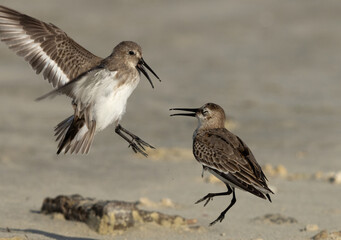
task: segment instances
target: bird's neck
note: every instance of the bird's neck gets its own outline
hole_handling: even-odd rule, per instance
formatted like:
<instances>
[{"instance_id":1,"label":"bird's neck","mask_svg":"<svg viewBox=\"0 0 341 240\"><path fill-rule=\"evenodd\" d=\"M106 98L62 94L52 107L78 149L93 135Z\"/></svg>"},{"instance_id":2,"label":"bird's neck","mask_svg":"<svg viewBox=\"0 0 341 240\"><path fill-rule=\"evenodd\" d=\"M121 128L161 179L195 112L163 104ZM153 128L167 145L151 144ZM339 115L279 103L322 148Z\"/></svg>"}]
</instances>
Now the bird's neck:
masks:
<instances>
[{"instance_id":1,"label":"bird's neck","mask_svg":"<svg viewBox=\"0 0 341 240\"><path fill-rule=\"evenodd\" d=\"M216 119L210 119L207 121L200 121L199 119L199 123L197 129L201 131L212 129L220 128L224 128L225 126L225 120L223 119L218 119L214 118Z\"/></svg>"},{"instance_id":2,"label":"bird's neck","mask_svg":"<svg viewBox=\"0 0 341 240\"><path fill-rule=\"evenodd\" d=\"M212 129L223 128L225 127L224 124L221 123L217 124L213 124L203 123L199 121L199 123L193 134L193 139L195 139L197 135L201 133Z\"/></svg>"},{"instance_id":3,"label":"bird's neck","mask_svg":"<svg viewBox=\"0 0 341 240\"><path fill-rule=\"evenodd\" d=\"M119 69L125 70L127 71L136 70L136 66L133 65L129 62L125 60L123 62L122 59L117 56L112 54L113 55L108 56L107 58L103 59L101 65L105 66L103 67L111 71L116 71Z\"/></svg>"}]
</instances>

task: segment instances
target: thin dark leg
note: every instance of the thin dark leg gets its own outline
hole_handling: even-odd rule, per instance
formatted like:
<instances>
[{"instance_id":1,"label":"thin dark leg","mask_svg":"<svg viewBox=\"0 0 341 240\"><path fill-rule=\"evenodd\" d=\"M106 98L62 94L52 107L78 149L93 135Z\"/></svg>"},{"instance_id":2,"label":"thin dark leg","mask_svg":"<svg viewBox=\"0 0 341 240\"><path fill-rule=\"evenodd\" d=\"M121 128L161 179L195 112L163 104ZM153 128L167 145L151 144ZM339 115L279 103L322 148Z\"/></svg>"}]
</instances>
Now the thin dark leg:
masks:
<instances>
[{"instance_id":1,"label":"thin dark leg","mask_svg":"<svg viewBox=\"0 0 341 240\"><path fill-rule=\"evenodd\" d=\"M203 165L202 166L202 174L201 175L203 179L204 175L204 171L208 169L209 168Z\"/></svg>"},{"instance_id":2,"label":"thin dark leg","mask_svg":"<svg viewBox=\"0 0 341 240\"><path fill-rule=\"evenodd\" d=\"M141 139L137 136L127 130L128 129L123 128L119 123L118 127L119 126L121 130L133 138L133 140L137 142L139 145L140 146L144 149L143 146L145 146L155 149L155 147L154 147Z\"/></svg>"},{"instance_id":3,"label":"thin dark leg","mask_svg":"<svg viewBox=\"0 0 341 240\"><path fill-rule=\"evenodd\" d=\"M230 195L233 191L234 192L229 185L226 185L228 190L227 192L214 193L210 193L205 196L194 203L197 204L205 200L206 200L205 204L203 205L205 206L207 205L209 201L213 199L213 197L218 196Z\"/></svg>"},{"instance_id":4,"label":"thin dark leg","mask_svg":"<svg viewBox=\"0 0 341 240\"><path fill-rule=\"evenodd\" d=\"M71 103L74 110L76 113L77 106L76 102L73 100L72 99L72 103Z\"/></svg>"},{"instance_id":5,"label":"thin dark leg","mask_svg":"<svg viewBox=\"0 0 341 240\"><path fill-rule=\"evenodd\" d=\"M137 136L125 129L119 124L115 129L115 132L119 135L129 143L129 147L133 147L132 148L135 153L139 152L140 153L146 157L148 156L145 151L144 145L145 146L152 148L154 148L154 147L144 141ZM131 140L125 135L122 132L126 133L128 135L133 138Z\"/></svg>"},{"instance_id":6,"label":"thin dark leg","mask_svg":"<svg viewBox=\"0 0 341 240\"><path fill-rule=\"evenodd\" d=\"M210 227L211 226L218 222L219 220L221 223L224 218L227 211L236 203L235 190L236 189L232 188L233 196L231 202L227 208L222 212L221 213L218 218L214 221L210 223Z\"/></svg>"}]
</instances>

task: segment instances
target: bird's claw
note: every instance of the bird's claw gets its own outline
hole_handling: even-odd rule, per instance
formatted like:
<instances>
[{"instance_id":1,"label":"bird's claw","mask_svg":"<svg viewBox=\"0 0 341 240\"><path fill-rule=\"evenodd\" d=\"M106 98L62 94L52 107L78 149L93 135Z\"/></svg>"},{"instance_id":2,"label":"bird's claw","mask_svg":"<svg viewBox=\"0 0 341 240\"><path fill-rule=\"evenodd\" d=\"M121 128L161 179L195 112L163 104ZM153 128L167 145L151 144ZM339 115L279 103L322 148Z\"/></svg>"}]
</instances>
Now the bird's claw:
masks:
<instances>
[{"instance_id":1,"label":"bird's claw","mask_svg":"<svg viewBox=\"0 0 341 240\"><path fill-rule=\"evenodd\" d=\"M204 205L204 207L208 204L210 200L213 200L213 197L211 197L207 195L207 196L204 197L195 202L195 204L197 204L201 202L206 200L206 201Z\"/></svg>"},{"instance_id":2,"label":"bird's claw","mask_svg":"<svg viewBox=\"0 0 341 240\"><path fill-rule=\"evenodd\" d=\"M220 222L222 222L225 216L225 214L220 214L218 218L209 224L209 226L211 226L215 224L219 221Z\"/></svg>"},{"instance_id":3,"label":"bird's claw","mask_svg":"<svg viewBox=\"0 0 341 240\"><path fill-rule=\"evenodd\" d=\"M144 150L145 150L143 147L143 150L135 143L133 142L129 144L128 149L130 146L135 153L140 153L144 156L147 157L148 155Z\"/></svg>"},{"instance_id":4,"label":"bird's claw","mask_svg":"<svg viewBox=\"0 0 341 240\"><path fill-rule=\"evenodd\" d=\"M149 155L144 151L146 150L145 147L147 147L155 149L156 148L139 138L140 137L135 136L136 137L133 137L128 147L131 147L134 152L136 153L140 153L144 156L146 157Z\"/></svg>"},{"instance_id":5,"label":"bird's claw","mask_svg":"<svg viewBox=\"0 0 341 240\"><path fill-rule=\"evenodd\" d=\"M144 146L147 147L155 149L155 147L154 147L140 138L136 136L136 137L133 138L133 142L134 140L139 146L145 150Z\"/></svg>"}]
</instances>

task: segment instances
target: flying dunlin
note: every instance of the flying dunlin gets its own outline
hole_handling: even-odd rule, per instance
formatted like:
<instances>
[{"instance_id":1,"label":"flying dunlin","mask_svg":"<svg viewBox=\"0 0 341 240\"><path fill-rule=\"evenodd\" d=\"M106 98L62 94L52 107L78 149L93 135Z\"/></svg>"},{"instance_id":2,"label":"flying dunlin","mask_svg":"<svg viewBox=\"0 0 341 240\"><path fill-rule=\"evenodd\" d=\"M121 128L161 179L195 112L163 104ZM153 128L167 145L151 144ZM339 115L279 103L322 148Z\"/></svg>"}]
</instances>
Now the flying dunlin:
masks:
<instances>
[{"instance_id":1,"label":"flying dunlin","mask_svg":"<svg viewBox=\"0 0 341 240\"><path fill-rule=\"evenodd\" d=\"M210 193L196 202L199 203L206 200L204 207L214 196L233 195L231 202L225 210L221 213L217 219L209 224L212 225L223 220L227 211L236 203L235 191L235 187L249 192L261 198L271 200L269 193L273 193L268 187L266 182L267 178L248 147L239 137L230 132L224 127L225 119L225 115L224 111L219 105L212 103L208 103L199 108L174 108L169 110L181 110L191 113L180 113L170 115L172 116L188 116L195 117L199 120L199 124L193 135L193 153L198 162L202 164L204 170L208 171L222 181L227 186L227 191L219 193Z\"/></svg>"},{"instance_id":2,"label":"flying dunlin","mask_svg":"<svg viewBox=\"0 0 341 240\"><path fill-rule=\"evenodd\" d=\"M144 74L154 89L154 86L144 66L158 79L159 78L143 59L141 47L137 43L130 41L123 41L117 45L109 56L103 59L93 54L78 44L59 28L50 23L46 23L3 6L0 6L0 39L19 55L26 59L38 75L40 73L57 89L37 99L39 100L48 97L53 97L59 94L64 94L71 98L75 114L67 118L56 126L55 131L56 141L60 140L57 153L63 152L78 153L88 153L95 134L114 122L115 132L127 141L135 153L139 152L146 156L145 147L153 147L121 126L120 121L126 109L127 100L140 81L140 72Z\"/></svg>"}]
</instances>

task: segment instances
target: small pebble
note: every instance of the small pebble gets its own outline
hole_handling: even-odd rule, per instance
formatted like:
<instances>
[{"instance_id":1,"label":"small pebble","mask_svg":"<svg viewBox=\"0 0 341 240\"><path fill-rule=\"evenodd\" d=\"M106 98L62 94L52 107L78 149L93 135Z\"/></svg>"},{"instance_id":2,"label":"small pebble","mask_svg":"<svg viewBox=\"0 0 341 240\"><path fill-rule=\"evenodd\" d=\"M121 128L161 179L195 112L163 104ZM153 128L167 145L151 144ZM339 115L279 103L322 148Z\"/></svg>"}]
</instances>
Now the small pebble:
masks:
<instances>
[{"instance_id":1,"label":"small pebble","mask_svg":"<svg viewBox=\"0 0 341 240\"><path fill-rule=\"evenodd\" d=\"M163 198L161 201L161 205L167 207L173 207L171 208L175 207L175 205L172 201L171 199L167 198Z\"/></svg>"},{"instance_id":2,"label":"small pebble","mask_svg":"<svg viewBox=\"0 0 341 240\"><path fill-rule=\"evenodd\" d=\"M314 224L308 224L308 226L307 224L303 230L308 232L317 231L319 229L318 225Z\"/></svg>"},{"instance_id":3,"label":"small pebble","mask_svg":"<svg viewBox=\"0 0 341 240\"><path fill-rule=\"evenodd\" d=\"M338 172L333 174L334 175L330 177L329 180L331 183L336 184L341 184L341 171Z\"/></svg>"}]
</instances>

